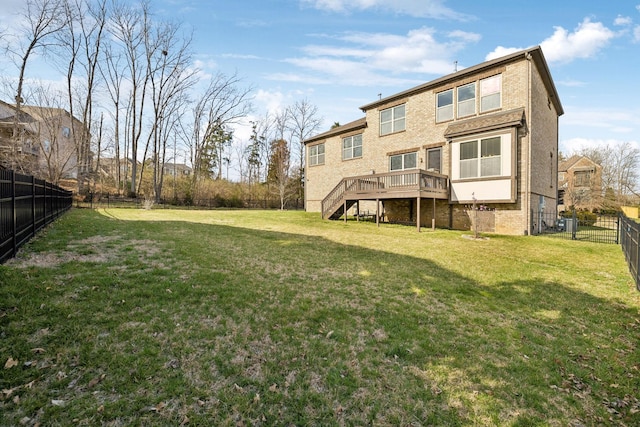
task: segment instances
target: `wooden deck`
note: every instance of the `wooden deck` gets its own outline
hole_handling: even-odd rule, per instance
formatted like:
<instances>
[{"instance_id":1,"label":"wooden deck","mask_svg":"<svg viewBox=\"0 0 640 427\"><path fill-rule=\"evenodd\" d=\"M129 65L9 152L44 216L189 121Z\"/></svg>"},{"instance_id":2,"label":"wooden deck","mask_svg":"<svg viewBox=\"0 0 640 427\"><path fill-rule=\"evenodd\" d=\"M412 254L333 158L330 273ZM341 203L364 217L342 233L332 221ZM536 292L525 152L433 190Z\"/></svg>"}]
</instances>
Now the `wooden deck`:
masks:
<instances>
[{"instance_id":1,"label":"wooden deck","mask_svg":"<svg viewBox=\"0 0 640 427\"><path fill-rule=\"evenodd\" d=\"M449 198L448 176L422 170L411 170L344 178L325 198L322 202L322 218L327 219L339 219L356 201L369 200L404 199L413 198L420 199L424 198L443 199Z\"/></svg>"}]
</instances>

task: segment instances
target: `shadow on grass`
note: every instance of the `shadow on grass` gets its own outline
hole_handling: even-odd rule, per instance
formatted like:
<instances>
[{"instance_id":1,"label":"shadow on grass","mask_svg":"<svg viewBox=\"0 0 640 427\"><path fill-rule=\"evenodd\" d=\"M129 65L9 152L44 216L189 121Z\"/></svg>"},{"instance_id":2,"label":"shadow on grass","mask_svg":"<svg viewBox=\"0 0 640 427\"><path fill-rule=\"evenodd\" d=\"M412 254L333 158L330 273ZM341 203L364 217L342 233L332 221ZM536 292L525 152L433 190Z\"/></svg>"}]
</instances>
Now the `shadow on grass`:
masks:
<instances>
[{"instance_id":1,"label":"shadow on grass","mask_svg":"<svg viewBox=\"0 0 640 427\"><path fill-rule=\"evenodd\" d=\"M456 273L430 261L333 242L313 236L183 222L143 222L114 220L91 211L57 223L44 238L31 244L23 259L0 269L0 352L20 364L0 371L0 389L4 389L0 405L2 423L15 424L25 417L35 423L141 424L174 425L181 423L231 425L241 424L352 425L511 425L631 422L638 418L638 400L638 309L580 291L556 281L518 280L492 285ZM21 261L51 253L63 254L48 265L21 266ZM71 252L87 255L102 253L102 259L69 256Z\"/></svg>"}]
</instances>

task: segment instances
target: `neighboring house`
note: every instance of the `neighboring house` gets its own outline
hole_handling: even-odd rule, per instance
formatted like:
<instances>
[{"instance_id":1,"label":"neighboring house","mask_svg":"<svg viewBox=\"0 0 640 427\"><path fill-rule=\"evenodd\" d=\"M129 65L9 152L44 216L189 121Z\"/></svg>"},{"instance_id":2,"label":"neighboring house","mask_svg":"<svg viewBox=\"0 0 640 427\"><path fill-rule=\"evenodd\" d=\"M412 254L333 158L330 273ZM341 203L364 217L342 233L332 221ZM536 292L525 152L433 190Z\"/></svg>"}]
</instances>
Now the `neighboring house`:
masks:
<instances>
[{"instance_id":1,"label":"neighboring house","mask_svg":"<svg viewBox=\"0 0 640 427\"><path fill-rule=\"evenodd\" d=\"M583 156L575 155L559 163L558 170L558 211L564 211L568 209L585 210L592 211L602 206L602 167L587 157Z\"/></svg>"},{"instance_id":2,"label":"neighboring house","mask_svg":"<svg viewBox=\"0 0 640 427\"><path fill-rule=\"evenodd\" d=\"M322 213L323 218L339 219L344 213L362 213L363 209L385 220L468 230L474 217L473 206L482 213L481 230L507 234L525 234L537 232L535 219L540 212L555 212L557 203L558 119L564 112L541 48L535 47L465 69L363 106L364 117L306 140L305 210Z\"/></svg>"},{"instance_id":3,"label":"neighboring house","mask_svg":"<svg viewBox=\"0 0 640 427\"><path fill-rule=\"evenodd\" d=\"M165 163L163 167L163 172L165 176L178 177L186 177L190 176L192 172L192 168L185 164Z\"/></svg>"},{"instance_id":4,"label":"neighboring house","mask_svg":"<svg viewBox=\"0 0 640 427\"><path fill-rule=\"evenodd\" d=\"M113 181L114 184L120 188L119 183L124 183L123 187L126 187L125 181L129 180L132 172L133 160L130 158L121 158L118 162L117 158L109 158L101 157L99 165L99 175L103 178L107 178ZM141 162L137 161L137 167L140 171ZM119 167L120 172L118 175L118 168Z\"/></svg>"},{"instance_id":5,"label":"neighboring house","mask_svg":"<svg viewBox=\"0 0 640 427\"><path fill-rule=\"evenodd\" d=\"M77 179L80 173L90 174L92 168L93 154L90 150L90 141L91 137L87 129L82 122L74 117L66 110L58 108L43 107L24 105L21 110L34 118L38 124L38 132L40 148L39 159L40 167L54 183L63 178L70 178Z\"/></svg>"},{"instance_id":6,"label":"neighboring house","mask_svg":"<svg viewBox=\"0 0 640 427\"><path fill-rule=\"evenodd\" d=\"M10 169L14 169L20 171L31 170L37 165L39 149L39 145L37 142L37 127L36 120L22 110L19 115L15 107L0 100L0 164Z\"/></svg>"},{"instance_id":7,"label":"neighboring house","mask_svg":"<svg viewBox=\"0 0 640 427\"><path fill-rule=\"evenodd\" d=\"M81 167L88 173L91 169L92 155L90 148L90 136L85 126L68 112L63 109L22 105L18 115L16 106L0 101L0 153L3 163L9 167L14 167L22 162L27 155L31 158L28 172L45 178L55 183L64 178L77 178ZM84 161L78 162L78 153L80 153Z\"/></svg>"}]
</instances>

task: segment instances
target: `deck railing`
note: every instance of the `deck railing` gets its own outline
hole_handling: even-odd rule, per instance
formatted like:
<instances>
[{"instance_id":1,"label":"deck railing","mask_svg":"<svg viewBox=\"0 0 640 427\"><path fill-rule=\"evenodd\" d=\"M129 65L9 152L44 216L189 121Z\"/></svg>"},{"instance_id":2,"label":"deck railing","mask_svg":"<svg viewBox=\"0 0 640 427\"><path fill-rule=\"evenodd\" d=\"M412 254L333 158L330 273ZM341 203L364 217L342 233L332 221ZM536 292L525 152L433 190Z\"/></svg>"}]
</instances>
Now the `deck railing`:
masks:
<instances>
[{"instance_id":1,"label":"deck railing","mask_svg":"<svg viewBox=\"0 0 640 427\"><path fill-rule=\"evenodd\" d=\"M370 200L390 198L409 197L414 197L419 194L426 197L432 197L444 199L448 198L448 176L421 170L411 170L368 175L344 178L325 198L322 202L322 218L328 218L347 200Z\"/></svg>"},{"instance_id":2,"label":"deck railing","mask_svg":"<svg viewBox=\"0 0 640 427\"><path fill-rule=\"evenodd\" d=\"M36 232L72 207L72 193L48 182L30 176L18 174L13 171L0 169L0 263L14 256L18 248L34 236Z\"/></svg>"}]
</instances>

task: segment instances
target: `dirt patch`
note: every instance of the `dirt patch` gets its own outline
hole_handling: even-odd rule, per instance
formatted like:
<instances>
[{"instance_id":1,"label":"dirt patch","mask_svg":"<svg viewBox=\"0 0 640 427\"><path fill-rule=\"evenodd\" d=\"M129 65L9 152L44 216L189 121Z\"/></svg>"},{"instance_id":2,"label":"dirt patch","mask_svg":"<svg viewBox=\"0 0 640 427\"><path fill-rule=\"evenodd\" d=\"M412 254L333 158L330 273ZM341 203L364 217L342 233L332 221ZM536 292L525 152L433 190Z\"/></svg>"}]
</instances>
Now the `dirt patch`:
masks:
<instances>
[{"instance_id":1,"label":"dirt patch","mask_svg":"<svg viewBox=\"0 0 640 427\"><path fill-rule=\"evenodd\" d=\"M140 240L122 241L121 236L92 236L84 239L71 241L67 246L67 250L57 252L19 253L17 257L8 260L6 264L19 268L37 267L42 268L54 268L66 262L97 263L108 263L116 260L121 256L121 252L125 245L133 248L141 261L151 263L154 268L168 268L162 263L154 263L148 259L158 255L161 251L156 242L149 240Z\"/></svg>"}]
</instances>

